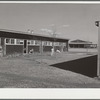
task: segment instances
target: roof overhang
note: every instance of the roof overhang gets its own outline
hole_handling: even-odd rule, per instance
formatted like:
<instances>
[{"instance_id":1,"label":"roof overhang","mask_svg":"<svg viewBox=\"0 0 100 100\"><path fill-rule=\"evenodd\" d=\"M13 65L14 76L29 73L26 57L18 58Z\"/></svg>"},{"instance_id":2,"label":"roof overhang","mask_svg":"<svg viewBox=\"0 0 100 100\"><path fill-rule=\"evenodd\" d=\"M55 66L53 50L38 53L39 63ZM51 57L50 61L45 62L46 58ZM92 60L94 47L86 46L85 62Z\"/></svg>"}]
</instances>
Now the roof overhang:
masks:
<instances>
[{"instance_id":1,"label":"roof overhang","mask_svg":"<svg viewBox=\"0 0 100 100\"><path fill-rule=\"evenodd\" d=\"M63 42L66 42L70 40L68 39L66 39L54 37L45 36L33 34L29 34L24 32L20 32L14 31L15 32L11 31L0 30L0 37L11 38L22 39L35 40L49 41Z\"/></svg>"},{"instance_id":2,"label":"roof overhang","mask_svg":"<svg viewBox=\"0 0 100 100\"><path fill-rule=\"evenodd\" d=\"M71 44L93 44L91 43L76 43L72 42L74 43L68 43Z\"/></svg>"}]
</instances>

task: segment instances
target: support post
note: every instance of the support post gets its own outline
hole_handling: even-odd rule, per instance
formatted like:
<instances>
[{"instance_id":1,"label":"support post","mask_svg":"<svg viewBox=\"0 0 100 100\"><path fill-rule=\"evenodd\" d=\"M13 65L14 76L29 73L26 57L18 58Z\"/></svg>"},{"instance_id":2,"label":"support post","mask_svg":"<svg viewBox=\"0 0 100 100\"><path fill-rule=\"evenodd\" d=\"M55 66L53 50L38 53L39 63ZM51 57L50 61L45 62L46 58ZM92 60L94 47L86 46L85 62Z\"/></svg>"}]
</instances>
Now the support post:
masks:
<instances>
[{"instance_id":1,"label":"support post","mask_svg":"<svg viewBox=\"0 0 100 100\"><path fill-rule=\"evenodd\" d=\"M68 53L68 40L66 43L66 48Z\"/></svg>"},{"instance_id":2,"label":"support post","mask_svg":"<svg viewBox=\"0 0 100 100\"><path fill-rule=\"evenodd\" d=\"M61 52L63 52L64 46L62 42L61 47Z\"/></svg>"},{"instance_id":3,"label":"support post","mask_svg":"<svg viewBox=\"0 0 100 100\"><path fill-rule=\"evenodd\" d=\"M41 64L42 62L42 61L43 49L42 38L40 41L40 48L41 60Z\"/></svg>"},{"instance_id":4,"label":"support post","mask_svg":"<svg viewBox=\"0 0 100 100\"><path fill-rule=\"evenodd\" d=\"M5 42L5 38L1 38L1 42L2 50L2 56L5 56L6 54L6 47Z\"/></svg>"},{"instance_id":5,"label":"support post","mask_svg":"<svg viewBox=\"0 0 100 100\"><path fill-rule=\"evenodd\" d=\"M53 39L52 43L52 47L53 47L55 53L55 39ZM53 38L54 38L54 37L53 36Z\"/></svg>"},{"instance_id":6,"label":"support post","mask_svg":"<svg viewBox=\"0 0 100 100\"><path fill-rule=\"evenodd\" d=\"M98 47L98 52L97 65L97 76L100 77L100 21L95 21L95 24L98 28L98 44L97 49Z\"/></svg>"},{"instance_id":7,"label":"support post","mask_svg":"<svg viewBox=\"0 0 100 100\"><path fill-rule=\"evenodd\" d=\"M40 50L41 56L43 54L43 50L42 39L40 42Z\"/></svg>"},{"instance_id":8,"label":"support post","mask_svg":"<svg viewBox=\"0 0 100 100\"><path fill-rule=\"evenodd\" d=\"M98 27L98 60L97 73L98 78L100 75L100 27Z\"/></svg>"},{"instance_id":9,"label":"support post","mask_svg":"<svg viewBox=\"0 0 100 100\"><path fill-rule=\"evenodd\" d=\"M28 45L27 40L24 40L24 46L23 50L24 48L24 53L27 54L28 54Z\"/></svg>"}]
</instances>

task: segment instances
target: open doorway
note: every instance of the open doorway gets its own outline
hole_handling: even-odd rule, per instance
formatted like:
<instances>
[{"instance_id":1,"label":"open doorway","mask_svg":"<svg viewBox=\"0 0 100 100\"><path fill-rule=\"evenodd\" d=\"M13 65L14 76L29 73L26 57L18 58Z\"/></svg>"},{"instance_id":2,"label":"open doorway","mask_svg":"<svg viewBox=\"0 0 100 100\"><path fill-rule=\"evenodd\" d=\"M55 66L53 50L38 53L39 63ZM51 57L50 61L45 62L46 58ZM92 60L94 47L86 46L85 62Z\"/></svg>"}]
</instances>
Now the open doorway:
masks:
<instances>
[{"instance_id":1,"label":"open doorway","mask_svg":"<svg viewBox=\"0 0 100 100\"><path fill-rule=\"evenodd\" d=\"M27 40L24 40L23 52L23 53L27 53Z\"/></svg>"}]
</instances>

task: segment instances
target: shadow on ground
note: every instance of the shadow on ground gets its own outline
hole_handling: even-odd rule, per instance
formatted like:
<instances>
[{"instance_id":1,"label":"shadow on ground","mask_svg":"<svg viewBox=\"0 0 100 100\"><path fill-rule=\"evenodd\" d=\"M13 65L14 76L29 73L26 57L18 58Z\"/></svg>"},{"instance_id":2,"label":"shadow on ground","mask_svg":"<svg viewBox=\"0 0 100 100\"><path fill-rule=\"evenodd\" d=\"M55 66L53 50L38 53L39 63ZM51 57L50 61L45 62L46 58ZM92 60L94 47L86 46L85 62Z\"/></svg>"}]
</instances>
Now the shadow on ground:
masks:
<instances>
[{"instance_id":1,"label":"shadow on ground","mask_svg":"<svg viewBox=\"0 0 100 100\"><path fill-rule=\"evenodd\" d=\"M64 62L51 65L52 66L66 70L67 70L78 73L91 77L96 77L97 75L97 55L93 55L95 56L91 56L83 58L70 61L68 61Z\"/></svg>"}]
</instances>

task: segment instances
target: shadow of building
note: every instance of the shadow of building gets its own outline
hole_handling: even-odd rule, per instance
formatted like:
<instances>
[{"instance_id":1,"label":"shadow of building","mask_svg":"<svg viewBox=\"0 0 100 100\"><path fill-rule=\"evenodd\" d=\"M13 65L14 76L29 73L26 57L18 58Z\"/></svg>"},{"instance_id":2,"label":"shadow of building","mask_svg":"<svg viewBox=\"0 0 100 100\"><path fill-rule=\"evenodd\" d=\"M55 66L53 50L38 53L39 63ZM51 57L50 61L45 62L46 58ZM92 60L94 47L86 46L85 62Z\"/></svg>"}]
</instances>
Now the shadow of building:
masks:
<instances>
[{"instance_id":1,"label":"shadow of building","mask_svg":"<svg viewBox=\"0 0 100 100\"><path fill-rule=\"evenodd\" d=\"M78 73L91 77L96 77L97 75L97 55L92 55L94 56L91 56L83 58L70 61L68 61L64 62L51 65L52 66L66 70L72 71L73 72Z\"/></svg>"}]
</instances>

